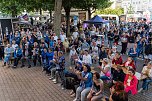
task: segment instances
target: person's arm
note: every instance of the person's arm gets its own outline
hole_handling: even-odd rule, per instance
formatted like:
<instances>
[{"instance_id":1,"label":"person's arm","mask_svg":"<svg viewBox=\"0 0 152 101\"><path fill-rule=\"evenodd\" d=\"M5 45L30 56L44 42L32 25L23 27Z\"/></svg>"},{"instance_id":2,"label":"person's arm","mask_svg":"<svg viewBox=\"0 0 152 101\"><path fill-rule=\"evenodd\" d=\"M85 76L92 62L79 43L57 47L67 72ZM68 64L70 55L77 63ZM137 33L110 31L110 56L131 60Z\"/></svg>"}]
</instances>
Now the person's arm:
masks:
<instances>
[{"instance_id":1,"label":"person's arm","mask_svg":"<svg viewBox=\"0 0 152 101\"><path fill-rule=\"evenodd\" d=\"M106 67L105 70L101 68L100 68L103 73L105 74L109 71L110 67Z\"/></svg>"},{"instance_id":2,"label":"person's arm","mask_svg":"<svg viewBox=\"0 0 152 101\"><path fill-rule=\"evenodd\" d=\"M100 91L95 94L96 95L98 95L102 93L103 89L103 83L100 83Z\"/></svg>"},{"instance_id":3,"label":"person's arm","mask_svg":"<svg viewBox=\"0 0 152 101\"><path fill-rule=\"evenodd\" d=\"M127 85L128 75L125 76L124 84L125 88Z\"/></svg>"}]
</instances>

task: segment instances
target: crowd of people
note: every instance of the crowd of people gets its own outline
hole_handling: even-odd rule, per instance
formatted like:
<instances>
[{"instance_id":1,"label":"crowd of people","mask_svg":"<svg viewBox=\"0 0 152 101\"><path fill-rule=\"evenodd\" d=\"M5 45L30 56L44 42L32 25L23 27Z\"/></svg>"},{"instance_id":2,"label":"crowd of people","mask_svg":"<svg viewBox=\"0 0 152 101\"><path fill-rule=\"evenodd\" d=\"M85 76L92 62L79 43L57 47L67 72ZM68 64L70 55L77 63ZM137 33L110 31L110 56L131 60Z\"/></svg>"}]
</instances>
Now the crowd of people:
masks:
<instances>
[{"instance_id":1,"label":"crowd of people","mask_svg":"<svg viewBox=\"0 0 152 101\"><path fill-rule=\"evenodd\" d=\"M76 98L72 101L84 101L88 98L88 101L97 101L102 98L105 101L128 101L128 94L132 94L134 95L144 90L148 89L149 84L152 82L152 30L151 26L143 22L137 22L139 23L125 24L121 24L118 26L114 24L110 24L110 28L106 27L100 27L95 25L91 25L88 27L83 29L82 26L75 27L71 31L71 36L67 38L66 34L65 25L62 25L60 35L58 36L54 33L52 29L41 29L41 27L34 27L30 29L23 29L19 30L14 33L4 34L4 39L0 39L4 46L4 49L1 45L0 53L1 53L0 57L4 62L3 66L7 66L9 67L13 64L12 68L25 67L25 62L27 61L28 68L39 66L43 67L43 71L50 75L49 79L56 84L61 82L62 89L70 87L71 91L70 96ZM140 56L145 62L141 73L141 77L139 78L136 77L137 68L136 63ZM109 85L110 94L109 98L104 96L104 83L108 83ZM142 80L143 82L142 88L138 90L137 86L139 80ZM71 63L71 67L67 67L67 54L69 54L68 58ZM122 56L126 54L128 57L126 61L123 61ZM121 47L121 51L118 50L118 45L122 46ZM21 60L21 65L19 64ZM99 69L96 71L94 70ZM77 87L75 86L80 85Z\"/></svg>"}]
</instances>

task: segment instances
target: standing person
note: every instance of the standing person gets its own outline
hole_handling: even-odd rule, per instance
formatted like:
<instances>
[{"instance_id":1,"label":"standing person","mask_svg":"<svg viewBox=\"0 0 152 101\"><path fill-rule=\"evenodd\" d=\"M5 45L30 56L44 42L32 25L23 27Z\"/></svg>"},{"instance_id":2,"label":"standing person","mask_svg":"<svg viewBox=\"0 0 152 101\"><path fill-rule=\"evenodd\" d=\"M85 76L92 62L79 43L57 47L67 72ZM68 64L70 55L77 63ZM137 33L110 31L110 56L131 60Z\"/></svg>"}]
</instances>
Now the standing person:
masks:
<instances>
[{"instance_id":1,"label":"standing person","mask_svg":"<svg viewBox=\"0 0 152 101\"><path fill-rule=\"evenodd\" d=\"M128 49L133 48L135 41L135 35L134 37L133 33L131 33L128 38Z\"/></svg>"},{"instance_id":2,"label":"standing person","mask_svg":"<svg viewBox=\"0 0 152 101\"><path fill-rule=\"evenodd\" d=\"M85 66L84 64L82 73L80 72L78 72L76 73L79 79L81 80L80 85L77 89L76 92L76 98L72 101L79 101L77 100L85 101L86 99L86 97L90 91L92 86L92 77L91 70L90 66L86 65Z\"/></svg>"},{"instance_id":3,"label":"standing person","mask_svg":"<svg viewBox=\"0 0 152 101\"><path fill-rule=\"evenodd\" d=\"M65 38L65 41L63 43L65 53L67 53L68 49L69 49L69 44L70 44L67 38Z\"/></svg>"},{"instance_id":4,"label":"standing person","mask_svg":"<svg viewBox=\"0 0 152 101\"><path fill-rule=\"evenodd\" d=\"M108 39L109 47L112 48L114 37L114 35L112 31L109 31L108 34Z\"/></svg>"},{"instance_id":5,"label":"standing person","mask_svg":"<svg viewBox=\"0 0 152 101\"><path fill-rule=\"evenodd\" d=\"M92 65L92 60L91 56L88 52L88 50L85 50L85 54L83 56L82 63L90 66Z\"/></svg>"},{"instance_id":6,"label":"standing person","mask_svg":"<svg viewBox=\"0 0 152 101\"><path fill-rule=\"evenodd\" d=\"M61 42L64 42L66 37L65 33L62 31L60 35Z\"/></svg>"},{"instance_id":7,"label":"standing person","mask_svg":"<svg viewBox=\"0 0 152 101\"><path fill-rule=\"evenodd\" d=\"M102 64L102 60L105 58L107 58L107 54L104 47L102 47L99 53L99 63L100 67Z\"/></svg>"},{"instance_id":8,"label":"standing person","mask_svg":"<svg viewBox=\"0 0 152 101\"><path fill-rule=\"evenodd\" d=\"M119 31L115 31L114 36L114 42L117 46L118 44L118 42L120 38L118 32Z\"/></svg>"},{"instance_id":9,"label":"standing person","mask_svg":"<svg viewBox=\"0 0 152 101\"><path fill-rule=\"evenodd\" d=\"M137 87L138 81L135 75L135 70L133 69L129 69L128 74L127 73L124 81L125 91L125 92L129 93L131 91L132 96L133 95L137 94Z\"/></svg>"},{"instance_id":10,"label":"standing person","mask_svg":"<svg viewBox=\"0 0 152 101\"><path fill-rule=\"evenodd\" d=\"M148 89L148 85L152 82L152 61L151 61L146 65L148 66L144 66L142 71L141 74L141 80L143 81L142 85L142 89L141 87L140 90L137 92L142 92L140 91Z\"/></svg>"},{"instance_id":11,"label":"standing person","mask_svg":"<svg viewBox=\"0 0 152 101\"><path fill-rule=\"evenodd\" d=\"M94 73L93 74L93 84L91 89L87 97L89 101L95 101L100 100L103 96L103 85L104 87L103 82L100 78L100 74L96 72Z\"/></svg>"},{"instance_id":12,"label":"standing person","mask_svg":"<svg viewBox=\"0 0 152 101\"><path fill-rule=\"evenodd\" d=\"M128 39L127 33L124 33L121 38L122 47L121 54L126 54L127 49Z\"/></svg>"}]
</instances>

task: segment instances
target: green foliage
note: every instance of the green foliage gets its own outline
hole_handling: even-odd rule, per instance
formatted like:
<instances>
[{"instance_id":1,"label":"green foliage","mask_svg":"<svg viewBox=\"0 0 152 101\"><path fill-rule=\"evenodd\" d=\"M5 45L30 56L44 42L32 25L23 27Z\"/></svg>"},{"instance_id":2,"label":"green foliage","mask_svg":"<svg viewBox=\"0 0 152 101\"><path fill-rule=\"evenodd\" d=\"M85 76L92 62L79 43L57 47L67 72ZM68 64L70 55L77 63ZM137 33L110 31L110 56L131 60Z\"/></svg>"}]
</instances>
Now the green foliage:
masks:
<instances>
[{"instance_id":1,"label":"green foliage","mask_svg":"<svg viewBox=\"0 0 152 101\"><path fill-rule=\"evenodd\" d=\"M103 9L104 9L111 6L112 2L109 1L111 0L81 0L81 3L77 6L81 9L88 10L92 9L90 10Z\"/></svg>"},{"instance_id":2,"label":"green foliage","mask_svg":"<svg viewBox=\"0 0 152 101\"><path fill-rule=\"evenodd\" d=\"M1 12L6 14L10 14L14 17L18 15L17 14L21 13L22 10L23 12L23 7L22 6L19 2L18 0L0 0L0 10Z\"/></svg>"},{"instance_id":3,"label":"green foliage","mask_svg":"<svg viewBox=\"0 0 152 101\"><path fill-rule=\"evenodd\" d=\"M131 4L130 4L128 8L127 9L127 13L129 14L133 14L134 13L134 9Z\"/></svg>"},{"instance_id":4,"label":"green foliage","mask_svg":"<svg viewBox=\"0 0 152 101\"><path fill-rule=\"evenodd\" d=\"M103 9L99 10L98 10L94 13L97 14L111 14L118 15L118 16L123 14L124 12L123 8L118 8L114 9L109 8L102 10Z\"/></svg>"}]
</instances>

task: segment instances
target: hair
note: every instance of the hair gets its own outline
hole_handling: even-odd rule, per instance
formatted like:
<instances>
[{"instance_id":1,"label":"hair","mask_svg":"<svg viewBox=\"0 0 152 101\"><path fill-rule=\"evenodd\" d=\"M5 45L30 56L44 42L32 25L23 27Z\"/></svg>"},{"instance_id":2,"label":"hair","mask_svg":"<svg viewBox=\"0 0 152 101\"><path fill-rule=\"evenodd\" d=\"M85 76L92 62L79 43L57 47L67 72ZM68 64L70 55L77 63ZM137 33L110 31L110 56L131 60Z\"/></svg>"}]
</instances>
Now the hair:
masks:
<instances>
[{"instance_id":1,"label":"hair","mask_svg":"<svg viewBox=\"0 0 152 101\"><path fill-rule=\"evenodd\" d=\"M116 92L119 91L123 91L124 89L124 84L122 82L118 81L114 86L114 88Z\"/></svg>"},{"instance_id":2,"label":"hair","mask_svg":"<svg viewBox=\"0 0 152 101\"><path fill-rule=\"evenodd\" d=\"M98 72L94 72L96 73L92 73L97 77L95 78L100 79L100 74Z\"/></svg>"},{"instance_id":3,"label":"hair","mask_svg":"<svg viewBox=\"0 0 152 101\"><path fill-rule=\"evenodd\" d=\"M150 65L152 65L152 61L151 61L147 63Z\"/></svg>"},{"instance_id":4,"label":"hair","mask_svg":"<svg viewBox=\"0 0 152 101\"><path fill-rule=\"evenodd\" d=\"M87 72L91 72L91 69L89 65L83 65L87 67Z\"/></svg>"},{"instance_id":5,"label":"hair","mask_svg":"<svg viewBox=\"0 0 152 101\"><path fill-rule=\"evenodd\" d=\"M130 71L134 74L135 74L135 70L131 68L128 70Z\"/></svg>"},{"instance_id":6,"label":"hair","mask_svg":"<svg viewBox=\"0 0 152 101\"><path fill-rule=\"evenodd\" d=\"M120 55L120 52L117 51L116 54Z\"/></svg>"}]
</instances>

